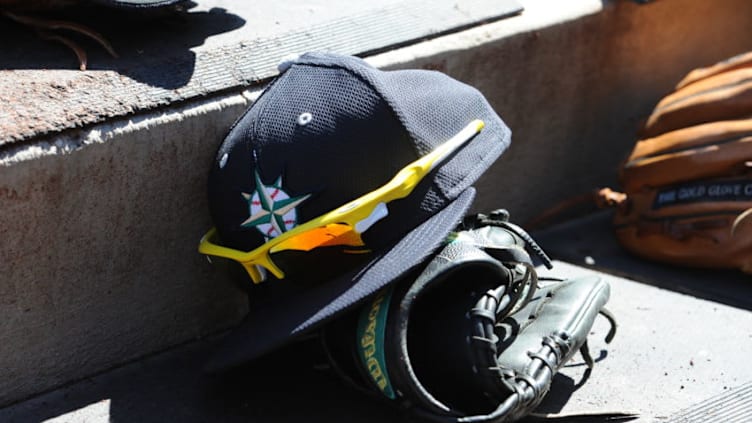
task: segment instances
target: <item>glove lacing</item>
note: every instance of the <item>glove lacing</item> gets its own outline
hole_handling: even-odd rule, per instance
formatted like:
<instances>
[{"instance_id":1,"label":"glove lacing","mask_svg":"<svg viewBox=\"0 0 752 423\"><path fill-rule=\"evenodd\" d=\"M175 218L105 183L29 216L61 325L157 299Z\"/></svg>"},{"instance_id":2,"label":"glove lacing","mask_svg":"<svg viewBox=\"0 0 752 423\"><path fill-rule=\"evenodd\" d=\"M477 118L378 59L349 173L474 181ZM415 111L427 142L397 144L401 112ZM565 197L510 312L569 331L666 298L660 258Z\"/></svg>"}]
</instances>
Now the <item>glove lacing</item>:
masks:
<instances>
[{"instance_id":1,"label":"glove lacing","mask_svg":"<svg viewBox=\"0 0 752 423\"><path fill-rule=\"evenodd\" d=\"M501 368L497 362L499 339L497 332L497 323L523 308L533 297L538 286L538 276L531 259L523 261L504 261L511 271L510 281L494 289L487 291L471 311L473 333L471 337L478 365L486 368L493 377L485 394L490 397L498 397L498 391L508 394L508 398L489 414L454 418L455 422L471 423L492 421L502 419L515 409L519 409L519 403L530 403L543 397L540 391L548 388L543 382L556 373L556 364L570 347L567 333L553 334L544 338L540 350L527 353L534 359L530 375L516 375L508 369ZM524 229L509 222L509 214L504 208L493 212L488 216L481 214L468 218L463 224L472 228L484 225L491 225L503 228L518 236L549 270L553 267L549 257ZM616 322L614 316L603 307L598 313L607 318L610 324L610 329L605 339L609 344L616 333ZM594 364L586 339L580 348L580 352L590 371Z\"/></svg>"}]
</instances>

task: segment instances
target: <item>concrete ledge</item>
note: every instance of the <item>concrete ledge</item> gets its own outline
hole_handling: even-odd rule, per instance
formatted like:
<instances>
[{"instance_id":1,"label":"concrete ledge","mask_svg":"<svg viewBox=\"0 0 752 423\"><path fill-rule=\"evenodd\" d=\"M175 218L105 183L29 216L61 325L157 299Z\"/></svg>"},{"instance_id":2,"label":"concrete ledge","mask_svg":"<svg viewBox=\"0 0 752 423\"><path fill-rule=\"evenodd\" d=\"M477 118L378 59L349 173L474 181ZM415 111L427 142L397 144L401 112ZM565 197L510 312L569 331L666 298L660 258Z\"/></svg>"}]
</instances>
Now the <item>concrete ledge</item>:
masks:
<instances>
[{"instance_id":1,"label":"concrete ledge","mask_svg":"<svg viewBox=\"0 0 752 423\"><path fill-rule=\"evenodd\" d=\"M205 196L205 176L212 154L235 118L252 102L255 93L237 89L140 115L28 141L4 150L0 159L0 237L0 262L4 266L0 289L0 367L0 404L5 404L230 326L246 311L243 293L227 282L225 269L210 266L195 250L198 239L209 224ZM441 70L482 90L515 132L512 147L480 182L477 209L506 206L518 222L547 205L597 185L614 184L616 166L630 148L637 123L687 70L749 49L752 36L752 3L745 0L663 0L643 6L628 2L526 0L524 14L367 58L382 68L419 67Z\"/></svg>"},{"instance_id":2,"label":"concrete ledge","mask_svg":"<svg viewBox=\"0 0 752 423\"><path fill-rule=\"evenodd\" d=\"M71 135L21 148L6 156L0 169L2 205L0 209L3 275L0 285L0 363L4 375L0 382L0 403L5 403L133 359L151 352L211 333L236 321L246 310L245 299L195 252L201 228L206 227L205 171L219 136L250 103L250 93L245 93L170 109L159 114L104 124Z\"/></svg>"},{"instance_id":3,"label":"concrete ledge","mask_svg":"<svg viewBox=\"0 0 752 423\"><path fill-rule=\"evenodd\" d=\"M61 12L54 16L59 20L67 19L100 28L120 53L118 58L94 56L86 72L75 71L67 57L45 58L45 53L67 53L63 48L52 49L38 38L19 37L18 31L7 33L8 28L0 28L0 36L14 39L14 49L0 57L0 69L8 69L0 80L0 102L12 103L15 107L0 115L0 147L43 135L86 126L187 101L267 81L278 73L276 66L282 57L307 51L324 49L344 54L364 55L500 19L519 13L523 9L516 0L375 0L362 5L345 0L288 0L283 3L238 2L227 11L222 0L202 0L199 5L183 12L144 13L95 9L95 5Z\"/></svg>"}]
</instances>

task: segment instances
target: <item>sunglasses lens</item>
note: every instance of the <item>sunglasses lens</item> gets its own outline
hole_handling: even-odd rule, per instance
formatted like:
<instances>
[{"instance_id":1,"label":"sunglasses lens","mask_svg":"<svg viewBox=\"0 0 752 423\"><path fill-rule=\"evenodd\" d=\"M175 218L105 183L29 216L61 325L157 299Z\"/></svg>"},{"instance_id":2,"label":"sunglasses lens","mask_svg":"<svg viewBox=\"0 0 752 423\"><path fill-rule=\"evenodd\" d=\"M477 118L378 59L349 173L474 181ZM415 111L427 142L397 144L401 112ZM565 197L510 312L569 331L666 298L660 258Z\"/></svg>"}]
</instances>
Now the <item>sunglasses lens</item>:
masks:
<instances>
[{"instance_id":1,"label":"sunglasses lens","mask_svg":"<svg viewBox=\"0 0 752 423\"><path fill-rule=\"evenodd\" d=\"M329 246L317 248L311 251L285 250L277 252L272 255L272 260L285 274L285 281L293 281L297 284L317 284L343 274L356 266L363 264L371 258L370 251L364 248L356 249L346 246Z\"/></svg>"},{"instance_id":2,"label":"sunglasses lens","mask_svg":"<svg viewBox=\"0 0 752 423\"><path fill-rule=\"evenodd\" d=\"M365 245L361 238L360 234L350 225L337 223L327 225L300 233L271 247L270 252L274 253L286 250L309 251L317 248L337 246L362 247Z\"/></svg>"}]
</instances>

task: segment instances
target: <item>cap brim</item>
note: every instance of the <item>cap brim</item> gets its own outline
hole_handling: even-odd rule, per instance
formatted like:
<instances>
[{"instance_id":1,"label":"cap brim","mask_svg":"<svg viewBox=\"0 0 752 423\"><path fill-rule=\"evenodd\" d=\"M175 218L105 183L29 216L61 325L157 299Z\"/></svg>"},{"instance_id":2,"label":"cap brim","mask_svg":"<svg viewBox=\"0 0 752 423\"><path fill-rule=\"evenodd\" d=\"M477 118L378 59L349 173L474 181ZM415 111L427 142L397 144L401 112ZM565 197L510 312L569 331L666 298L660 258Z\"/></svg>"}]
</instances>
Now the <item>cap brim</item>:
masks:
<instances>
[{"instance_id":1,"label":"cap brim","mask_svg":"<svg viewBox=\"0 0 752 423\"><path fill-rule=\"evenodd\" d=\"M442 210L414 229L392 246L371 260L364 266L332 281L327 282L292 297L252 309L243 321L221 341L204 369L210 373L219 373L244 364L253 359L270 352L290 341L316 328L367 298L426 260L429 255L442 245L446 237L457 225L469 208L475 195L475 189L470 187Z\"/></svg>"}]
</instances>

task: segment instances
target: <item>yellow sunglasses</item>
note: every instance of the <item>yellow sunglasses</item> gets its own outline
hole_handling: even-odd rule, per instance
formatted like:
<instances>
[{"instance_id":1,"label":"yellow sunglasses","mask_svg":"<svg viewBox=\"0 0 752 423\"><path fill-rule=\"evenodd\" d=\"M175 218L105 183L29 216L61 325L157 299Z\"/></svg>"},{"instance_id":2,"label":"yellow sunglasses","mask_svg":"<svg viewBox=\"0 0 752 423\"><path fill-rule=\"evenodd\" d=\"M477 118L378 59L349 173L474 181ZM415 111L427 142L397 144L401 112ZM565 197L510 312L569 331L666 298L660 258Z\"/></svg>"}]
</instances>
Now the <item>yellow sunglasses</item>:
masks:
<instances>
[{"instance_id":1,"label":"yellow sunglasses","mask_svg":"<svg viewBox=\"0 0 752 423\"><path fill-rule=\"evenodd\" d=\"M388 215L386 203L408 196L423 178L443 160L481 131L485 123L480 120L474 120L458 133L426 155L404 167L385 185L320 216L283 233L251 251L246 252L218 245L218 235L215 228L210 229L201 239L198 250L203 254L231 259L241 263L255 284L262 282L264 277L259 267L266 269L279 279L284 278L285 274L270 257L275 253L286 250L308 251L320 247L338 245L358 247L365 246L360 236L375 223Z\"/></svg>"}]
</instances>

